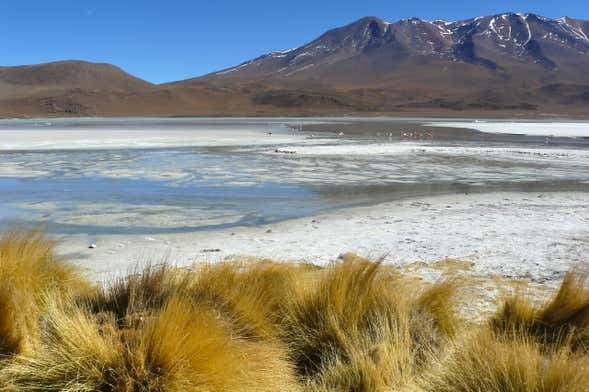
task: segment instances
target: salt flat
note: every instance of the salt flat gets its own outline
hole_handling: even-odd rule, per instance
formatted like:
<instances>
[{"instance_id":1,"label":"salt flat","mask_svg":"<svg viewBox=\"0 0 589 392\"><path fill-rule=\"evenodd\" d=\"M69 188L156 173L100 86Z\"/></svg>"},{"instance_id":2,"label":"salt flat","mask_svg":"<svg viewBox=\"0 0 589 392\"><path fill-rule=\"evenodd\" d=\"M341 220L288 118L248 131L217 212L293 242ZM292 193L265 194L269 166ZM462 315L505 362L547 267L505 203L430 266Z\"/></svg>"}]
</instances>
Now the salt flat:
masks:
<instances>
[{"instance_id":1,"label":"salt flat","mask_svg":"<svg viewBox=\"0 0 589 392\"><path fill-rule=\"evenodd\" d=\"M304 136L275 127L269 128L273 131L271 135L258 127L254 129L243 126L232 127L228 129L219 129L203 126L191 129L168 127L161 129L152 129L138 130L103 128L98 127L89 129L74 127L65 129L61 128L28 128L11 130L4 129L0 130L0 150L8 151L29 150L72 150L152 148L168 148L172 147L261 145L300 142L307 140Z\"/></svg>"},{"instance_id":2,"label":"salt flat","mask_svg":"<svg viewBox=\"0 0 589 392\"><path fill-rule=\"evenodd\" d=\"M486 121L450 121L425 123L424 125L431 126L441 126L445 127L474 129L482 132L491 133L518 134L534 135L538 136L573 137L589 137L589 122L550 122L500 121L484 120Z\"/></svg>"},{"instance_id":3,"label":"salt flat","mask_svg":"<svg viewBox=\"0 0 589 392\"><path fill-rule=\"evenodd\" d=\"M465 144L461 145L437 145L425 142L404 142L395 143L351 143L304 145L291 147L291 151L301 155L310 156L349 155L371 156L369 155L392 156L426 154L430 154L462 156L476 156L487 159L494 158L517 159L565 159L589 162L589 151L575 148L568 148L545 146L526 147L520 146L492 146ZM285 148L289 148L288 144Z\"/></svg>"},{"instance_id":4,"label":"salt flat","mask_svg":"<svg viewBox=\"0 0 589 392\"><path fill-rule=\"evenodd\" d=\"M496 275L513 278L528 278L540 282L558 280L571 266L585 262L589 249L589 194L582 192L553 192L545 193L499 192L491 193L413 198L371 206L345 209L258 227L238 227L203 232L154 235L93 236L77 235L64 237L61 249L63 253L72 255L96 277L102 278L126 272L136 263L168 261L175 264L188 265L196 262L217 261L231 256L242 255L325 264L336 259L340 253L352 252L371 258L382 258L388 263L405 266L418 262L432 263L448 257L473 262L476 272L485 276ZM97 249L86 249L89 241L97 242Z\"/></svg>"}]
</instances>

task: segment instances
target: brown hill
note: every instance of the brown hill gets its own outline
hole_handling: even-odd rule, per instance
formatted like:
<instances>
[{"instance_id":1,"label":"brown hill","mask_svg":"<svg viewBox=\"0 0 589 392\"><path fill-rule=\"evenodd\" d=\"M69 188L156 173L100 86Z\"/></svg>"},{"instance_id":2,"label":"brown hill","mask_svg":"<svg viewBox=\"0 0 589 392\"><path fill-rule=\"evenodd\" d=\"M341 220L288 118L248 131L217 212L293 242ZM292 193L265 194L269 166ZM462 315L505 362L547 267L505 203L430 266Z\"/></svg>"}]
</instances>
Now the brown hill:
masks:
<instances>
[{"instance_id":1,"label":"brown hill","mask_svg":"<svg viewBox=\"0 0 589 392\"><path fill-rule=\"evenodd\" d=\"M16 116L71 115L91 115L98 114L95 109L98 104L112 100L118 101L122 97L130 94L151 91L154 85L131 75L119 68L109 64L102 64L79 61L62 61L43 64L22 66L0 67L0 113L5 116L12 114Z\"/></svg>"},{"instance_id":2,"label":"brown hill","mask_svg":"<svg viewBox=\"0 0 589 392\"><path fill-rule=\"evenodd\" d=\"M2 95L6 94L8 89L10 93L15 95L28 94L29 89L65 90L78 88L93 91L107 90L116 91L130 91L148 88L153 85L129 74L117 67L109 64L102 64L79 61L63 61L36 65L0 67L0 82L2 86Z\"/></svg>"}]
</instances>

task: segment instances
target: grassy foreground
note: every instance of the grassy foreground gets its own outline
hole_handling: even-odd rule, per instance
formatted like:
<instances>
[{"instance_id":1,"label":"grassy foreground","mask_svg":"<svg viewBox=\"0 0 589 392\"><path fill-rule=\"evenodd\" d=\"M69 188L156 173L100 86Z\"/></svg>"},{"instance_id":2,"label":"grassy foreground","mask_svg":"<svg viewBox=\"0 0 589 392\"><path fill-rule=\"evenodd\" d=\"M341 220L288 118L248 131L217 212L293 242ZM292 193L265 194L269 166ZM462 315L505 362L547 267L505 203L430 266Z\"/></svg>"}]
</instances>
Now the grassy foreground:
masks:
<instances>
[{"instance_id":1,"label":"grassy foreground","mask_svg":"<svg viewBox=\"0 0 589 392\"><path fill-rule=\"evenodd\" d=\"M360 391L589 392L589 295L587 273L578 269L569 273L556 296L539 305L519 296L507 299L499 311L487 321L473 326L457 318L456 295L460 284L454 278L433 285L414 281L391 267L349 255L325 268L302 264L242 260L177 269L165 265L149 267L106 285L99 286L87 281L79 271L54 255L54 243L35 231L5 234L0 239L0 391Z\"/></svg>"}]
</instances>

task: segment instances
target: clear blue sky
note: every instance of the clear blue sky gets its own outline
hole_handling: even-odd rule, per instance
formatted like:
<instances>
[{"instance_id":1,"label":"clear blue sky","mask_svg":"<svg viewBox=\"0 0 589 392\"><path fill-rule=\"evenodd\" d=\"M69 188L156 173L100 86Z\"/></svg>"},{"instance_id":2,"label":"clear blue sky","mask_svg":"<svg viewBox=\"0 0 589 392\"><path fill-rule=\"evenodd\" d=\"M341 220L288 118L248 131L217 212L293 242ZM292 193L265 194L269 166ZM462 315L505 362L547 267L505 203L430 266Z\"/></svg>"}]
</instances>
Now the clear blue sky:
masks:
<instances>
[{"instance_id":1,"label":"clear blue sky","mask_svg":"<svg viewBox=\"0 0 589 392\"><path fill-rule=\"evenodd\" d=\"M589 20L589 0L470 0L450 1L428 0L397 1L391 0L374 1L366 0L262 0L250 1L228 0L33 0L0 0L0 65L18 65L68 59L76 59L113 63L142 78L156 83L188 78L228 67L270 51L298 46L311 40L328 29L349 23L364 16L378 16L390 21L414 16L429 20L437 18L451 20L504 12L534 12L548 17L571 16Z\"/></svg>"}]
</instances>

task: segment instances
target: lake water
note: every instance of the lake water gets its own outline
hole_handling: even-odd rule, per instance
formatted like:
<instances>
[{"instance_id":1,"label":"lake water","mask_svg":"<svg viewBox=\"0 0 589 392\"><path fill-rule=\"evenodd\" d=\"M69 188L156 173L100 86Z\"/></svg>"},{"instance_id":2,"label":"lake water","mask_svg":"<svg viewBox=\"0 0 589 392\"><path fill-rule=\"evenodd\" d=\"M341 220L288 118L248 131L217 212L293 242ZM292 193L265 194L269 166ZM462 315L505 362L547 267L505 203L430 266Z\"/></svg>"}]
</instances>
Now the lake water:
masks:
<instances>
[{"instance_id":1,"label":"lake water","mask_svg":"<svg viewBox=\"0 0 589 392\"><path fill-rule=\"evenodd\" d=\"M349 119L83 119L57 120L0 120L0 224L5 227L15 225L40 225L55 233L122 234L152 234L199 231L236 226L257 225L310 215L336 208L375 204L402 198L440 194L484 192L502 190L525 191L589 191L589 148L573 139L564 145L536 142L516 143L499 140L483 143L477 142L397 141L374 137L339 137L334 133L311 134L297 130L302 123L327 122L335 126ZM431 119L411 119L415 123L435 121Z\"/></svg>"}]
</instances>

